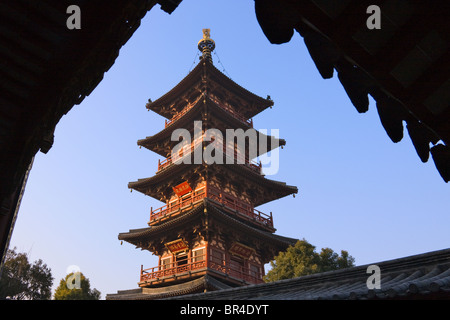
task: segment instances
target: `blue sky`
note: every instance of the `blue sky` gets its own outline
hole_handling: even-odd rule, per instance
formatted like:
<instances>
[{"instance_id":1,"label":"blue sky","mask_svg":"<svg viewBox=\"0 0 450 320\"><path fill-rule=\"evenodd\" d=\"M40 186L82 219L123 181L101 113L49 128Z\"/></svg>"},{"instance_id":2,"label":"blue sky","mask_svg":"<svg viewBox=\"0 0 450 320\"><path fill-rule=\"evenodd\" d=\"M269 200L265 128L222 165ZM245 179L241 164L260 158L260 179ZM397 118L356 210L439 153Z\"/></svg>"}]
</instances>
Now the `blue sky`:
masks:
<instances>
[{"instance_id":1,"label":"blue sky","mask_svg":"<svg viewBox=\"0 0 450 320\"><path fill-rule=\"evenodd\" d=\"M431 159L427 164L421 163L405 129L403 140L396 144L391 142L380 123L373 99L366 114L358 114L336 77L326 80L321 78L308 53L301 37L297 34L286 44L272 46L264 35L256 20L253 1L228 1L184 0L170 16L156 6L146 15L137 31L122 49L115 63L95 90L79 105L74 107L57 125L54 145L47 155L38 152L31 172L11 241L10 246L29 253L31 260L42 259L53 271L55 289L69 266L76 265L104 297L119 290L136 288L141 264L148 268L157 265L157 257L118 240L118 233L147 226L151 207L161 207L161 202L128 189L128 182L155 175L159 155L136 145L137 140L154 134L164 128L164 118L145 109L148 98L155 100L176 85L198 61L197 42L202 38L202 28L210 28L216 47L213 59L215 66L242 86L262 97L271 96L275 105L253 118L256 129L279 129L280 137L288 141L280 153L280 170L271 178L299 187L299 195L280 199L257 208L264 212L272 211L277 234L307 240L319 249L327 246L335 251L347 250L359 266L450 247L449 187L439 175Z\"/></svg>"}]
</instances>

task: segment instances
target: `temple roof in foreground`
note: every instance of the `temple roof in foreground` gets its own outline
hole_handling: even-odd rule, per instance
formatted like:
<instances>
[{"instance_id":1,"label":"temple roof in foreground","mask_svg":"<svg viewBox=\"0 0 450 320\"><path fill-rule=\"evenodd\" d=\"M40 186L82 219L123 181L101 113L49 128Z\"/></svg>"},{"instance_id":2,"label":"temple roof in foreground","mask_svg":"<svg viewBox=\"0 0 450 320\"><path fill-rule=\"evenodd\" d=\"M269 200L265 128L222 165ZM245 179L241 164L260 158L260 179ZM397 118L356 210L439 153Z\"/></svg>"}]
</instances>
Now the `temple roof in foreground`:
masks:
<instances>
[{"instance_id":1,"label":"temple roof in foreground","mask_svg":"<svg viewBox=\"0 0 450 320\"><path fill-rule=\"evenodd\" d=\"M259 194L254 196L254 205L259 206L268 202L290 195L299 193L298 187L289 185L282 181L273 180L267 178L263 175L255 172L243 164L213 164L209 165L199 164L182 164L174 164L170 166L162 172L151 177L139 179L136 181L128 183L128 188L135 190L158 200L168 183L173 183L189 173L209 170L210 174L217 173L232 175L238 175L246 178L246 180L256 184L260 187L271 191Z\"/></svg>"},{"instance_id":2,"label":"temple roof in foreground","mask_svg":"<svg viewBox=\"0 0 450 320\"><path fill-rule=\"evenodd\" d=\"M256 1L255 11L258 22L267 39L274 44L290 42L296 32L300 35L322 79L329 79L336 75L351 102L360 114L369 111L369 94L376 102L373 107L377 110L381 124L390 139L395 143L400 142L407 133L421 161L426 163L431 156L444 181L450 181L450 85L450 26L448 22L450 15L450 2L415 0L393 1L348 0L344 1L323 1L313 0L293 1L289 0L269 1ZM380 30L368 28L367 22L370 15L366 13L369 7L378 3L381 11L381 26Z\"/></svg>"},{"instance_id":3,"label":"temple roof in foreground","mask_svg":"<svg viewBox=\"0 0 450 320\"><path fill-rule=\"evenodd\" d=\"M360 266L322 273L269 283L260 284L196 294L185 295L174 299L205 300L313 300L323 299L327 300L334 299L347 300L356 299L360 300L373 299L450 299L450 248L427 253L386 261L375 263L380 269L381 283L381 289L368 289L366 282L371 274L366 272L369 265Z\"/></svg>"}]
</instances>

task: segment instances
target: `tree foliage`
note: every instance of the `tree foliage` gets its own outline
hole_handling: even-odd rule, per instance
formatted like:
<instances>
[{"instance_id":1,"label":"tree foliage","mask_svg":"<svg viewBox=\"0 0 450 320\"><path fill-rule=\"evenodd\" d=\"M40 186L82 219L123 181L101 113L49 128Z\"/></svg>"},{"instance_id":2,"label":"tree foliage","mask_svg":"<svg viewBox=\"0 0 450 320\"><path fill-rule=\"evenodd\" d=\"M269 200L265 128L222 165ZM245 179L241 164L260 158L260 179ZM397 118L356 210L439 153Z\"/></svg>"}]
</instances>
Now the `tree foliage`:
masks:
<instances>
[{"instance_id":1,"label":"tree foliage","mask_svg":"<svg viewBox=\"0 0 450 320\"><path fill-rule=\"evenodd\" d=\"M294 246L290 246L285 252L281 252L275 259L270 262L271 269L264 278L265 282L270 282L284 279L288 279L316 273L340 269L354 266L355 259L349 255L347 251L343 250L341 251L341 255L339 255L329 248L322 248L320 253L315 252L316 247L312 245L304 239L298 241Z\"/></svg>"},{"instance_id":2,"label":"tree foliage","mask_svg":"<svg viewBox=\"0 0 450 320\"><path fill-rule=\"evenodd\" d=\"M101 295L100 291L94 288L91 291L89 279L84 276L80 271L75 273L71 273L66 276L65 279L61 279L59 285L55 291L54 300L99 300Z\"/></svg>"},{"instance_id":3,"label":"tree foliage","mask_svg":"<svg viewBox=\"0 0 450 320\"><path fill-rule=\"evenodd\" d=\"M0 299L31 300L47 300L51 298L51 288L53 283L53 279L50 268L40 259L31 264L29 263L27 253L17 253L15 248L7 251L6 257L0 280Z\"/></svg>"}]
</instances>

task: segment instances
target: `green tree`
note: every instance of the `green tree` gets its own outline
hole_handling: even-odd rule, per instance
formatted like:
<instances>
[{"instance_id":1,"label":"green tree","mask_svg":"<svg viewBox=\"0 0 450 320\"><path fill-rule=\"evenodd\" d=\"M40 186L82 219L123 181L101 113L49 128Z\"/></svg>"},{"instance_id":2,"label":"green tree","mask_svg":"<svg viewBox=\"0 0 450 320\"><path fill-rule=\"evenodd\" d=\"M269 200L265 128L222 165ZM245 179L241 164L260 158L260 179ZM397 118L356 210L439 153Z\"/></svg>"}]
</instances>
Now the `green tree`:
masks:
<instances>
[{"instance_id":1,"label":"green tree","mask_svg":"<svg viewBox=\"0 0 450 320\"><path fill-rule=\"evenodd\" d=\"M27 253L17 253L15 248L11 250L8 250L6 256L0 280L0 299L31 300L47 300L51 298L51 288L53 283L53 279L50 268L40 259L31 264L29 263Z\"/></svg>"},{"instance_id":2,"label":"green tree","mask_svg":"<svg viewBox=\"0 0 450 320\"><path fill-rule=\"evenodd\" d=\"M329 248L323 248L320 253L315 252L316 247L312 245L304 239L298 241L295 245L291 246L285 251L280 253L270 263L271 269L264 278L265 282L270 282L284 279L288 279L316 273L340 269L354 266L354 258L349 255L347 251L342 250L340 256L331 249Z\"/></svg>"},{"instance_id":3,"label":"green tree","mask_svg":"<svg viewBox=\"0 0 450 320\"><path fill-rule=\"evenodd\" d=\"M91 291L89 279L84 276L80 271L76 273L71 273L66 276L65 279L61 279L59 285L55 291L54 300L99 300L101 295L100 291L94 288Z\"/></svg>"}]
</instances>

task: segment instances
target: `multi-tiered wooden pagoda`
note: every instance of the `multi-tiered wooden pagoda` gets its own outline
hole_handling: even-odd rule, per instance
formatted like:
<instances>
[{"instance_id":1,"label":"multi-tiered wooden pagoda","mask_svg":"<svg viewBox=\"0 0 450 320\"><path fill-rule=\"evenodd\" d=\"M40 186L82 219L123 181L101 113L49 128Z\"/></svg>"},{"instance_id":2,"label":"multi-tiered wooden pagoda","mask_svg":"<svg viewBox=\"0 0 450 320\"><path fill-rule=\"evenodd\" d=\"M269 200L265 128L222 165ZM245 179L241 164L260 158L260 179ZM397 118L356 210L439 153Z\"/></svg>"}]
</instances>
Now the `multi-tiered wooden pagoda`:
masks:
<instances>
[{"instance_id":1,"label":"multi-tiered wooden pagoda","mask_svg":"<svg viewBox=\"0 0 450 320\"><path fill-rule=\"evenodd\" d=\"M253 117L273 104L272 100L259 97L238 85L213 66L211 55L215 45L209 34L209 30L205 28L203 38L197 45L202 54L199 63L182 81L166 94L154 102L149 101L147 108L166 118L164 129L156 134L138 141L138 145L146 148L164 157L158 164L156 176L129 183L129 187L163 202L163 206L151 209L148 227L119 234L119 239L130 243L141 249L150 251L159 257L158 266L140 268L139 295L148 298L158 298L263 282L264 266L280 251L297 240L275 235L272 213L264 213L254 208L265 203L297 192L297 188L284 183L267 179L263 174L261 164L251 159L250 142L244 150L237 148L237 141L232 142L233 153L227 153L225 149L230 146L225 143L221 155L223 162L207 163L204 158L197 158L213 143L222 142L220 135L204 137L208 129L217 129L226 137L226 129L241 129L245 132L253 128ZM172 133L177 129L186 129L193 138L182 150L178 160L174 161L172 152L180 140L172 141ZM257 133L258 144L265 141L266 150L257 147L256 156L284 144L284 140Z\"/></svg>"}]
</instances>

